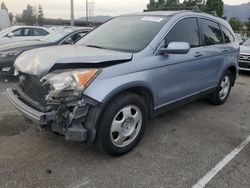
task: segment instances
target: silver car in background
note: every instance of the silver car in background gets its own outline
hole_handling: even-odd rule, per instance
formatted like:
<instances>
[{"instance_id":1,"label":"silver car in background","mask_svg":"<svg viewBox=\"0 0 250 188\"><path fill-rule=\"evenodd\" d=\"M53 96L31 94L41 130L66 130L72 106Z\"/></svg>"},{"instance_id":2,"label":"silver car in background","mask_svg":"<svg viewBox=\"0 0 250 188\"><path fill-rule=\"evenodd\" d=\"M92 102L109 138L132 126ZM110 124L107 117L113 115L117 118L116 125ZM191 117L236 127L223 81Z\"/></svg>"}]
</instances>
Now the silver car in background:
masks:
<instances>
[{"instance_id":1,"label":"silver car in background","mask_svg":"<svg viewBox=\"0 0 250 188\"><path fill-rule=\"evenodd\" d=\"M249 38L241 45L240 50L239 66L240 71L241 70L248 71L250 71L250 38Z\"/></svg>"}]
</instances>

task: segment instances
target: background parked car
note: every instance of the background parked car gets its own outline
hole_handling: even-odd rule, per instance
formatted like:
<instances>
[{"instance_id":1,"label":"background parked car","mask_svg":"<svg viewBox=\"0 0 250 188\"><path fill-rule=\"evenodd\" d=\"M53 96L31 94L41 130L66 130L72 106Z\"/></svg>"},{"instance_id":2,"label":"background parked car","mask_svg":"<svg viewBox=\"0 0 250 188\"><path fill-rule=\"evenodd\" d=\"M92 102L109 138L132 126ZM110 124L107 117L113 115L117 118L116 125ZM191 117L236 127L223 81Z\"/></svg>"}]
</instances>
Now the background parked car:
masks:
<instances>
[{"instance_id":1,"label":"background parked car","mask_svg":"<svg viewBox=\"0 0 250 188\"><path fill-rule=\"evenodd\" d=\"M47 29L42 27L30 26L12 26L14 27L10 27L0 32L0 45L13 42L28 40L31 40L38 39L47 35L50 34L51 31Z\"/></svg>"},{"instance_id":2,"label":"background parked car","mask_svg":"<svg viewBox=\"0 0 250 188\"><path fill-rule=\"evenodd\" d=\"M0 74L3 75L13 75L14 71L13 64L16 59L22 52L33 49L42 47L59 45L72 44L81 38L92 29L90 28L70 28L62 30L61 30L54 33L48 35L41 39L28 41L24 41L7 44L0 46Z\"/></svg>"},{"instance_id":3,"label":"background parked car","mask_svg":"<svg viewBox=\"0 0 250 188\"><path fill-rule=\"evenodd\" d=\"M240 53L239 66L240 70L250 71L250 38L249 38L241 45L240 49Z\"/></svg>"}]
</instances>

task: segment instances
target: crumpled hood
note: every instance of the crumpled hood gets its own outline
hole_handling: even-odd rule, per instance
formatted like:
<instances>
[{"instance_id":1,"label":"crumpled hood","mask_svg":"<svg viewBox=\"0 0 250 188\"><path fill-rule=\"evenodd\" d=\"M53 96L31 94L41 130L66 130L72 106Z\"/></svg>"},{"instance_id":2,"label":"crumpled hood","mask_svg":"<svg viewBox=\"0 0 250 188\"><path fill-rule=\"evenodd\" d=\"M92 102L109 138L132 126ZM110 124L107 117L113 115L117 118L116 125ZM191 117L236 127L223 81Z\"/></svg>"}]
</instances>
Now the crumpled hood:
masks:
<instances>
[{"instance_id":1,"label":"crumpled hood","mask_svg":"<svg viewBox=\"0 0 250 188\"><path fill-rule=\"evenodd\" d=\"M115 63L130 61L134 55L131 53L127 53L109 50L100 49L96 48L74 45L66 45L64 46L60 46L41 48L32 50L25 52L19 56L16 60L14 65L17 70L22 72L28 74L34 75L40 78L47 74L52 70L71 68L81 68L81 67L85 68L86 64L89 67L95 67L101 63L107 66L111 65Z\"/></svg>"},{"instance_id":2,"label":"crumpled hood","mask_svg":"<svg viewBox=\"0 0 250 188\"><path fill-rule=\"evenodd\" d=\"M240 47L240 53L246 54L250 54L250 46L246 46L242 45Z\"/></svg>"}]
</instances>

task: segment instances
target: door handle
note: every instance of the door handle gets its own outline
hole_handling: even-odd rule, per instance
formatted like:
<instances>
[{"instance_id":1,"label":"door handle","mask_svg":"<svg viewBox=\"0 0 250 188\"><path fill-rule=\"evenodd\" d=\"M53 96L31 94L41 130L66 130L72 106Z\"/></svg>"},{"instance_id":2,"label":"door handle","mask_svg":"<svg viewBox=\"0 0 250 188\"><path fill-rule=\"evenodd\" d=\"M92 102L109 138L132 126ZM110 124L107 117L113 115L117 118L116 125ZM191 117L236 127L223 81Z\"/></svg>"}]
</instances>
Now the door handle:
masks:
<instances>
[{"instance_id":1,"label":"door handle","mask_svg":"<svg viewBox=\"0 0 250 188\"><path fill-rule=\"evenodd\" d=\"M222 48L222 52L227 52L228 50L226 48Z\"/></svg>"},{"instance_id":2,"label":"door handle","mask_svg":"<svg viewBox=\"0 0 250 188\"><path fill-rule=\"evenodd\" d=\"M194 54L195 57L199 57L203 56L203 53L199 52L195 52L195 56Z\"/></svg>"}]
</instances>

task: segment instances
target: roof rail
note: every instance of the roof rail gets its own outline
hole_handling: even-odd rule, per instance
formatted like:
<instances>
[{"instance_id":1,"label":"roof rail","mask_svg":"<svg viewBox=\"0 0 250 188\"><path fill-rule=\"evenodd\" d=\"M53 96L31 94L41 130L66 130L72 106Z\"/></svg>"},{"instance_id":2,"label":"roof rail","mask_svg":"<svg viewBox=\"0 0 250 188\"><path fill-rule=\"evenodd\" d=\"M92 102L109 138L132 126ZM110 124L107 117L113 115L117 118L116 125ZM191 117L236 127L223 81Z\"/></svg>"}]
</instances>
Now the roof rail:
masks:
<instances>
[{"instance_id":1,"label":"roof rail","mask_svg":"<svg viewBox=\"0 0 250 188\"><path fill-rule=\"evenodd\" d=\"M192 9L192 11L201 13L202 12L198 6L194 6Z\"/></svg>"},{"instance_id":2,"label":"roof rail","mask_svg":"<svg viewBox=\"0 0 250 188\"><path fill-rule=\"evenodd\" d=\"M198 6L189 7L185 6L178 6L176 7L170 7L158 8L154 8L146 10L144 10L144 12L155 11L175 11L188 10L201 13L202 12Z\"/></svg>"},{"instance_id":3,"label":"roof rail","mask_svg":"<svg viewBox=\"0 0 250 188\"><path fill-rule=\"evenodd\" d=\"M217 11L212 11L207 14L209 14L213 16L214 16L218 17L217 13L215 12Z\"/></svg>"}]
</instances>

